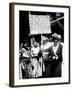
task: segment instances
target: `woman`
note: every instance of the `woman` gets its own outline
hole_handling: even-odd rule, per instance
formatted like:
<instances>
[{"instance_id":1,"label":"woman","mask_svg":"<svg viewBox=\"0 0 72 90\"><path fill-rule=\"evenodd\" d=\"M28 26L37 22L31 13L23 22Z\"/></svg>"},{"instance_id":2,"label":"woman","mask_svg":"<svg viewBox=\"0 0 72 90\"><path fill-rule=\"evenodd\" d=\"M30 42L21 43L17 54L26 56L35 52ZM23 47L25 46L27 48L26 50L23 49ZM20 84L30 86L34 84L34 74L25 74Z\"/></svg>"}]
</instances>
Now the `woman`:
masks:
<instances>
[{"instance_id":1,"label":"woman","mask_svg":"<svg viewBox=\"0 0 72 90\"><path fill-rule=\"evenodd\" d=\"M42 76L42 69L40 63L38 62L42 60L43 59L39 58L40 53L39 55L40 51L40 49L39 45L35 40L33 43L33 47L31 49L31 62L34 68L33 69L32 74L34 78Z\"/></svg>"},{"instance_id":2,"label":"woman","mask_svg":"<svg viewBox=\"0 0 72 90\"><path fill-rule=\"evenodd\" d=\"M59 43L59 39L57 34L56 33L52 35L53 39L53 45L45 51L49 52L49 54L48 58L49 62L47 63L49 63L46 67L46 76L53 77L61 77L61 71L62 57L62 52L63 46Z\"/></svg>"},{"instance_id":3,"label":"woman","mask_svg":"<svg viewBox=\"0 0 72 90\"><path fill-rule=\"evenodd\" d=\"M19 79L23 79L30 78L32 77L31 73L32 75L32 66L30 60L30 49L29 51L28 46L26 42L23 47L23 44L19 51L20 55L21 53L19 60Z\"/></svg>"}]
</instances>

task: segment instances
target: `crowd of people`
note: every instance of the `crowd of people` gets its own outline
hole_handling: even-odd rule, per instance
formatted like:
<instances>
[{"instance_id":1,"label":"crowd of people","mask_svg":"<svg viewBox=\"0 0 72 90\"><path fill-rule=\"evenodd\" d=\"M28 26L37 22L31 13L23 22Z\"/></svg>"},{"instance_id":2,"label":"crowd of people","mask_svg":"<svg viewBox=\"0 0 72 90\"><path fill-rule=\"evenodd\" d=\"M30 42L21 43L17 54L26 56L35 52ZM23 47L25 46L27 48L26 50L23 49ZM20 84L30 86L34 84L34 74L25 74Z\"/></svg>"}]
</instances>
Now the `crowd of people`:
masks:
<instances>
[{"instance_id":1,"label":"crowd of people","mask_svg":"<svg viewBox=\"0 0 72 90\"><path fill-rule=\"evenodd\" d=\"M21 44L19 50L19 79L35 78L39 78L50 77L61 77L61 70L63 58L63 48L64 46L62 41L61 43L61 35L59 35L55 33L49 38L44 36L41 36L41 42L36 41L34 37L31 39L31 46L29 47L27 43L28 42L22 43Z\"/></svg>"}]
</instances>

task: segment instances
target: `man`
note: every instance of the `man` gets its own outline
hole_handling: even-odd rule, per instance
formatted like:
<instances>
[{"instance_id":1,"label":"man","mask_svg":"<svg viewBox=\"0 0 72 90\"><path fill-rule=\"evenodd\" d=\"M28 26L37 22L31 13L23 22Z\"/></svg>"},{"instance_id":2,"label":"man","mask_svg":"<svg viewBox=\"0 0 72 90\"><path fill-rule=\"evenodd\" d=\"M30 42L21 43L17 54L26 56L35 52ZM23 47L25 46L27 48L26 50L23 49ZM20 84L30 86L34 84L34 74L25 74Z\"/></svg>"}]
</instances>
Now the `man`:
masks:
<instances>
[{"instance_id":1,"label":"man","mask_svg":"<svg viewBox=\"0 0 72 90\"><path fill-rule=\"evenodd\" d=\"M63 47L59 42L58 35L56 33L52 35L53 39L53 45L45 51L49 52L48 60L49 62L47 63L49 63L46 67L46 76L53 77L61 77L61 71L62 57L62 51Z\"/></svg>"}]
</instances>

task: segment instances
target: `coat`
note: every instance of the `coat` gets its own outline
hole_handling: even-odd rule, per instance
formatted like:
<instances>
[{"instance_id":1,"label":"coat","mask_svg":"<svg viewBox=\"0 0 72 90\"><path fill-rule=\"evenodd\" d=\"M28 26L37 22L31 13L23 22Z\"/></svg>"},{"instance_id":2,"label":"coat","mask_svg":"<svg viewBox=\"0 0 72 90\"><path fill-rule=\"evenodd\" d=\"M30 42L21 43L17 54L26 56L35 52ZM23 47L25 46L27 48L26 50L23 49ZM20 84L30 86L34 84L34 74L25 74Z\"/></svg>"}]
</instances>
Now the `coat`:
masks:
<instances>
[{"instance_id":1,"label":"coat","mask_svg":"<svg viewBox=\"0 0 72 90\"><path fill-rule=\"evenodd\" d=\"M49 52L49 60L52 60L50 61L55 60L62 61L62 52L63 46L59 43L56 53L55 53L53 49L53 45L45 51ZM54 56L57 57L59 58L53 58Z\"/></svg>"},{"instance_id":2,"label":"coat","mask_svg":"<svg viewBox=\"0 0 72 90\"><path fill-rule=\"evenodd\" d=\"M61 67L62 63L62 58L63 60L62 55L62 51L63 47L59 42L56 52L56 54L53 49L53 45L45 51L49 52L48 59L49 60L45 62L45 77L61 77L62 73L61 75L62 65Z\"/></svg>"}]
</instances>

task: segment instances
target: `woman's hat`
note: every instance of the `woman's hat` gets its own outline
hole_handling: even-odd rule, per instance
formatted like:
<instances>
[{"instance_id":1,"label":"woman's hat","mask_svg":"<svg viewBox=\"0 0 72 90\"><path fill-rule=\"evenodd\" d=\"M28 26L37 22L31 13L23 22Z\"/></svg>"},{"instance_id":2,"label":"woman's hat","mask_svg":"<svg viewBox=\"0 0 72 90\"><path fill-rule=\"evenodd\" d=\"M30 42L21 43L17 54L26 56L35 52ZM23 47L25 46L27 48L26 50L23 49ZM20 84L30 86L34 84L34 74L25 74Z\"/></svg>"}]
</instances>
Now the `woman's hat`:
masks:
<instances>
[{"instance_id":1,"label":"woman's hat","mask_svg":"<svg viewBox=\"0 0 72 90\"><path fill-rule=\"evenodd\" d=\"M59 40L58 34L57 33L53 33L55 34L52 34L52 40L54 41L55 40Z\"/></svg>"},{"instance_id":2,"label":"woman's hat","mask_svg":"<svg viewBox=\"0 0 72 90\"><path fill-rule=\"evenodd\" d=\"M58 35L58 38L61 39L61 35Z\"/></svg>"}]
</instances>

